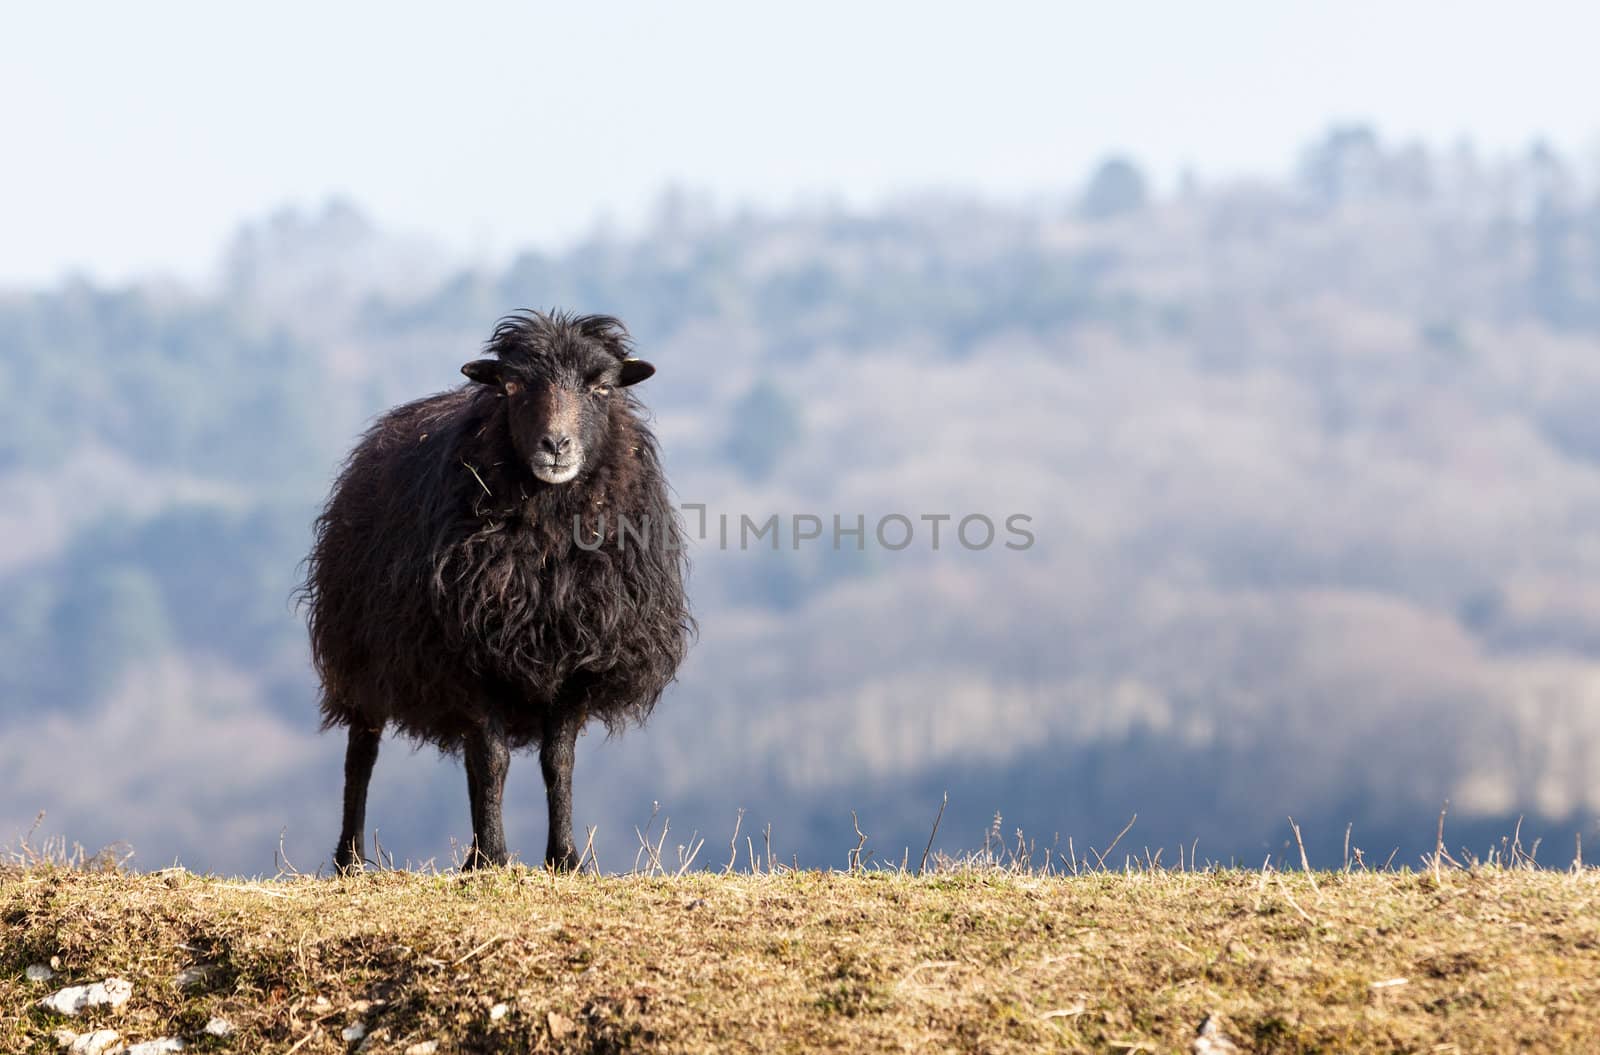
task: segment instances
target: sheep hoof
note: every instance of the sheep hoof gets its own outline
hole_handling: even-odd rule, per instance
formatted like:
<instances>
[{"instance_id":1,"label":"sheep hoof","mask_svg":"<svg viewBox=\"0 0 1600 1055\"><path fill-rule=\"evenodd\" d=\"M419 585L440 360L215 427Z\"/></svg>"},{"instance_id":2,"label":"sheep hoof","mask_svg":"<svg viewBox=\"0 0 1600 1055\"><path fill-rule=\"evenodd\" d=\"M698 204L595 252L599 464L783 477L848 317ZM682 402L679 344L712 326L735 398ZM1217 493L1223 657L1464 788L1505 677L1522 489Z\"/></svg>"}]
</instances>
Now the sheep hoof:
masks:
<instances>
[{"instance_id":1,"label":"sheep hoof","mask_svg":"<svg viewBox=\"0 0 1600 1055\"><path fill-rule=\"evenodd\" d=\"M359 851L352 851L347 847L342 847L335 854L334 864L336 873L341 876L347 876L359 874L365 871L366 864L363 853Z\"/></svg>"},{"instance_id":2,"label":"sheep hoof","mask_svg":"<svg viewBox=\"0 0 1600 1055\"><path fill-rule=\"evenodd\" d=\"M475 849L470 852L462 866L463 871L506 866L509 862L509 853L505 851L493 852L486 852Z\"/></svg>"}]
</instances>

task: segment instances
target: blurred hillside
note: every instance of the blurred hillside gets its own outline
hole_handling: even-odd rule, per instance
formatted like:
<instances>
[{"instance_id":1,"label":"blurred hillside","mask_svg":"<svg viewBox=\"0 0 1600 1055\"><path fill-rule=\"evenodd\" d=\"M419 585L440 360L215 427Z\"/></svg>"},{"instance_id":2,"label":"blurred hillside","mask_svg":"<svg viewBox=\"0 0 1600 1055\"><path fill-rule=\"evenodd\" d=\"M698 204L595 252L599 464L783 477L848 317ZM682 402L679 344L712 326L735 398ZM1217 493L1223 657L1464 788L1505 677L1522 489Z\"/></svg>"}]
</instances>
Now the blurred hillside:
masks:
<instances>
[{"instance_id":1,"label":"blurred hillside","mask_svg":"<svg viewBox=\"0 0 1600 1055\"><path fill-rule=\"evenodd\" d=\"M953 797L940 841L973 846L997 811L1036 838L1104 842L1137 810L1137 844L1187 843L1221 859L1278 847L1293 812L1328 864L1348 821L1368 853L1432 846L1432 818L1447 797L1461 838L1501 834L1519 813L1550 833L1593 830L1600 791L1600 187L1579 164L1540 147L1512 159L1388 144L1358 127L1329 132L1279 181L1184 188L1157 198L1135 164L1114 159L1057 200L1007 205L931 195L862 214L822 208L779 214L724 213L689 193L665 194L651 229L461 272L423 242L389 237L346 203L266 218L240 231L214 288L61 286L0 296L0 771L8 773L0 832L49 809L48 828L87 842L129 839L145 865L267 870L280 833L302 869L328 854L334 834L341 744L319 737L302 625L289 600L314 515L340 458L373 413L455 382L499 315L524 305L616 313L661 372L645 386L680 499L729 515L1030 515L1037 544L1025 552L943 548L741 551L698 545L692 587L703 638L648 731L580 746L577 822L599 825L603 864L624 867L655 801L681 831L729 832L736 807L804 863L842 863L854 808L883 855L922 841L944 789ZM448 857L448 837L470 835L459 770L393 744L378 769L370 821L399 858ZM537 766L512 766L512 844L527 854L543 840Z\"/></svg>"}]
</instances>

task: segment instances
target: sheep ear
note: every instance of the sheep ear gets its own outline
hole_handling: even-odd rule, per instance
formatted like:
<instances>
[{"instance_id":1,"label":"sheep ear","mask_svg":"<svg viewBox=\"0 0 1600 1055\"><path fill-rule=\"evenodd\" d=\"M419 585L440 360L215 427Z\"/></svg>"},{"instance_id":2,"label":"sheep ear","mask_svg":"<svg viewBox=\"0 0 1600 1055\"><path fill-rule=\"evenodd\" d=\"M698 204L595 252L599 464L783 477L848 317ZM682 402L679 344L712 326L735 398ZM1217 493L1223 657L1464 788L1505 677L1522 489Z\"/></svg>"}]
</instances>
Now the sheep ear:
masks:
<instances>
[{"instance_id":1,"label":"sheep ear","mask_svg":"<svg viewBox=\"0 0 1600 1055\"><path fill-rule=\"evenodd\" d=\"M490 359L479 359L468 362L461 367L461 373L473 381L485 385L499 385L503 379L503 365L498 360Z\"/></svg>"},{"instance_id":2,"label":"sheep ear","mask_svg":"<svg viewBox=\"0 0 1600 1055\"><path fill-rule=\"evenodd\" d=\"M623 361L621 365L617 385L621 387L627 387L647 379L655 373L655 367L649 362L634 358L630 358Z\"/></svg>"}]
</instances>

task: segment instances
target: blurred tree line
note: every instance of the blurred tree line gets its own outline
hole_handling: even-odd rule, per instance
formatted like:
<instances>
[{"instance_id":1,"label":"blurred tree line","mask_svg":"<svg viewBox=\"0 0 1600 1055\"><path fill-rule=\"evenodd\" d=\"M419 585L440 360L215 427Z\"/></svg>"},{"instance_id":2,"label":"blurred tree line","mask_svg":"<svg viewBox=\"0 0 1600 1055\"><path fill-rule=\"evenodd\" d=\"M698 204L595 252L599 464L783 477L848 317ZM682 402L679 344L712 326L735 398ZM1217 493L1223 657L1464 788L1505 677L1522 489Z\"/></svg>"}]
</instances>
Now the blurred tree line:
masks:
<instances>
[{"instance_id":1,"label":"blurred tree line","mask_svg":"<svg viewBox=\"0 0 1600 1055\"><path fill-rule=\"evenodd\" d=\"M755 483L784 475L817 432L783 378L828 350L858 353L915 339L927 354L956 363L996 336L1107 330L1129 343L1185 338L1220 366L1249 347L1224 297L1140 280L1183 216L1195 221L1214 245L1263 239L1269 231L1315 227L1381 256L1395 215L1418 216L1444 264L1416 280L1441 303L1416 312L1418 345L1445 359L1470 355L1473 315L1579 334L1600 334L1600 196L1573 164L1542 144L1509 161L1384 143L1370 128L1335 128L1306 150L1294 181L1264 186L1193 187L1164 198L1132 159L1111 157L1053 205L1034 210L992 208L959 200L911 201L864 214L830 211L707 218L679 202L641 239L600 235L564 253L526 252L501 269L466 269L426 283L373 278L372 262L386 257L384 237L345 203L310 218L280 217L241 235L215 294L155 287L99 288L80 281L0 299L0 481L28 479L45 490L75 455L93 450L181 495L144 514L101 502L64 476L52 503L100 512L41 556L0 566L0 709L79 708L105 693L128 663L176 649L215 657L269 679L302 661L290 597L317 504L361 417L445 382L498 315L517 306L571 306L620 314L647 348L693 326L756 334L745 374L720 389L689 363L679 386L664 372L657 411L697 410L718 423L718 440L687 456ZM1590 403L1556 396L1536 409L1543 432L1580 457L1600 461L1600 431ZM729 594L741 602L792 607L807 589L793 564L775 564ZM1342 278L1306 268L1293 279L1308 287ZM1337 392L1329 387L1328 421L1340 415Z\"/></svg>"}]
</instances>

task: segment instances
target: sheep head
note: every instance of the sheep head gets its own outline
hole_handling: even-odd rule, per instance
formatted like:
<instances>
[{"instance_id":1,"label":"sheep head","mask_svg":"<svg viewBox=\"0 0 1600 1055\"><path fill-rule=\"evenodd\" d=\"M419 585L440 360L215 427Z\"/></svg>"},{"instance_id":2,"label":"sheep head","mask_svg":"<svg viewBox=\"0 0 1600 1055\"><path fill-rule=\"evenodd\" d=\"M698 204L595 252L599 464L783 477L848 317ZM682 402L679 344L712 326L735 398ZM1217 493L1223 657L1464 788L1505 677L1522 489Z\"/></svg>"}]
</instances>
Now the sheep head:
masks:
<instances>
[{"instance_id":1,"label":"sheep head","mask_svg":"<svg viewBox=\"0 0 1600 1055\"><path fill-rule=\"evenodd\" d=\"M496 390L505 405L505 420L517 458L540 481L553 485L569 483L606 456L618 416L630 413L630 398L620 391L653 375L654 366L632 356L627 330L611 316L526 312L500 320L485 350L495 356L463 364L462 373L474 382Z\"/></svg>"}]
</instances>

